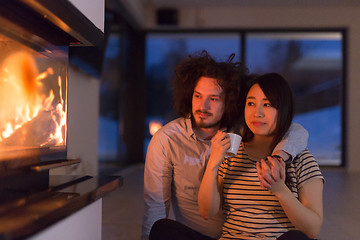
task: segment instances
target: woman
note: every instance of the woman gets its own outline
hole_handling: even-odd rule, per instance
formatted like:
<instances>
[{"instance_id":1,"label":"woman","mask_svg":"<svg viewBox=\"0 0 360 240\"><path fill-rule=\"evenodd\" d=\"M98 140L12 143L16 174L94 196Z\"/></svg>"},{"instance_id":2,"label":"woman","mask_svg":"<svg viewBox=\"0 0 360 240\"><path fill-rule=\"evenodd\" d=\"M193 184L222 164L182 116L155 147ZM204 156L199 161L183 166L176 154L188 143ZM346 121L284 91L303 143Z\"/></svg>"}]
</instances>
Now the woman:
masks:
<instances>
[{"instance_id":1,"label":"woman","mask_svg":"<svg viewBox=\"0 0 360 240\"><path fill-rule=\"evenodd\" d=\"M299 154L294 160L286 166L284 162L274 157L265 157L270 155L275 145L283 138L291 123L294 111L292 93L285 79L278 74L271 73L260 76L253 81L246 96L244 115L245 125L243 133L243 140L236 157L224 159L225 153L229 146L229 141L225 133L219 131L212 141L212 149L208 164L200 188L198 198L200 212L203 217L207 218L216 213L221 206L224 210L226 219L223 228L221 239L296 239L296 237L286 237L291 234L298 234L300 239L307 239L301 237L303 231L309 238L314 238L319 234L323 219L322 193L323 189L323 178L318 165L312 155L306 150ZM301 232L289 231L295 229Z\"/></svg>"}]
</instances>

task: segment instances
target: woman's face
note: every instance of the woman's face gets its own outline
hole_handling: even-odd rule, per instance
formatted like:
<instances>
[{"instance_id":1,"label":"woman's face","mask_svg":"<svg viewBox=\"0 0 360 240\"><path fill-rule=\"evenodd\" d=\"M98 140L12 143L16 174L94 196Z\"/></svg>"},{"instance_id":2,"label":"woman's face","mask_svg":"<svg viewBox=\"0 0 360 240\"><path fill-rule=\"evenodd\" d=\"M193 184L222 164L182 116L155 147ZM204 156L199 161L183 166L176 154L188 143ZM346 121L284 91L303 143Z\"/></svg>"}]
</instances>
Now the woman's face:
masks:
<instances>
[{"instance_id":1,"label":"woman's face","mask_svg":"<svg viewBox=\"0 0 360 240\"><path fill-rule=\"evenodd\" d=\"M250 89L247 95L245 109L245 121L247 125L254 135L271 136L273 133L276 127L277 116L278 110L272 106L270 102L266 97L262 90L258 84L254 84Z\"/></svg>"}]
</instances>

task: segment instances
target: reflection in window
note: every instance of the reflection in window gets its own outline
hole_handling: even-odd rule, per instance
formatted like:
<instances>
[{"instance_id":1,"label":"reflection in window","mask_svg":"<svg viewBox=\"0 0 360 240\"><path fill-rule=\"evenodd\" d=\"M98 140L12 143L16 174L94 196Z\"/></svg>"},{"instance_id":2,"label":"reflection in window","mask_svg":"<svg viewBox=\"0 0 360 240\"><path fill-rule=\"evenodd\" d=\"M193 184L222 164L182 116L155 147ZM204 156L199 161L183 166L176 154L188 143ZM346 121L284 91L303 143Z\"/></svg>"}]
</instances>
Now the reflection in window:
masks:
<instances>
[{"instance_id":1,"label":"reflection in window","mask_svg":"<svg viewBox=\"0 0 360 240\"><path fill-rule=\"evenodd\" d=\"M281 33L256 33L248 34L246 38L246 62L252 72L260 73L271 72L277 72L283 75L289 82L293 90L294 94L296 109L296 114L294 120L304 126L310 134L309 138L308 147L320 164L325 165L340 165L342 152L342 90L343 84L342 33L293 33L289 34Z\"/></svg>"}]
</instances>

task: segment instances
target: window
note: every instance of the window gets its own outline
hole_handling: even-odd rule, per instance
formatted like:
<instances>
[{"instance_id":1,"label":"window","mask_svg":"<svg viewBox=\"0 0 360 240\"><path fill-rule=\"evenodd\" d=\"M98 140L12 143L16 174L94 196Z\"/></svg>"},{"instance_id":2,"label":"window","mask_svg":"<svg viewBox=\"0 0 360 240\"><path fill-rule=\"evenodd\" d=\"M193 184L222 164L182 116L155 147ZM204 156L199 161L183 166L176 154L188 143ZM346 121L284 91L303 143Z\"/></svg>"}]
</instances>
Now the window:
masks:
<instances>
[{"instance_id":1,"label":"window","mask_svg":"<svg viewBox=\"0 0 360 240\"><path fill-rule=\"evenodd\" d=\"M113 33L108 36L104 59L103 68L101 79L100 92L100 104L98 148L99 160L107 162L116 160L118 159L119 123L118 124L119 119L118 114L119 108L118 104L119 80L120 76L119 67L120 38L118 33Z\"/></svg>"},{"instance_id":2,"label":"window","mask_svg":"<svg viewBox=\"0 0 360 240\"><path fill-rule=\"evenodd\" d=\"M156 126L160 126L176 118L173 108L172 101L172 92L171 92L173 73L175 65L190 54L201 51L205 49L217 60L221 60L225 61L232 53L236 53L235 59L240 62L240 35L237 33L221 33L211 34L207 33L201 34L197 33L171 34L159 34L156 33L147 35L146 44L146 67L147 89L147 105L145 143L145 153L151 137L150 131L155 132Z\"/></svg>"},{"instance_id":3,"label":"window","mask_svg":"<svg viewBox=\"0 0 360 240\"><path fill-rule=\"evenodd\" d=\"M325 32L321 33L301 32L294 33L250 33L246 35L246 62L252 72L260 73L269 72L277 72L283 75L289 82L293 90L295 103L296 113L293 121L299 123L307 129L309 134L308 148L320 164L325 165L341 165L342 137L342 81L343 72L342 45L342 34L338 32Z\"/></svg>"},{"instance_id":4,"label":"window","mask_svg":"<svg viewBox=\"0 0 360 240\"><path fill-rule=\"evenodd\" d=\"M225 60L231 53L235 53L238 61L242 55L241 45L244 46L243 54L245 62L251 73L279 72L289 81L294 93L296 113L294 121L305 127L310 134L308 147L320 164L337 166L342 164L342 121L343 111L342 107L344 74L343 43L344 33L340 31L316 32L310 31L302 32L286 31L264 32L238 31L240 32L220 33L156 33L148 34L146 42L146 74L148 86L146 137L145 149L151 137L149 133L150 123L154 120L160 124L164 124L175 118L172 106L171 83L174 66L187 55L205 49L217 60Z\"/></svg>"}]
</instances>

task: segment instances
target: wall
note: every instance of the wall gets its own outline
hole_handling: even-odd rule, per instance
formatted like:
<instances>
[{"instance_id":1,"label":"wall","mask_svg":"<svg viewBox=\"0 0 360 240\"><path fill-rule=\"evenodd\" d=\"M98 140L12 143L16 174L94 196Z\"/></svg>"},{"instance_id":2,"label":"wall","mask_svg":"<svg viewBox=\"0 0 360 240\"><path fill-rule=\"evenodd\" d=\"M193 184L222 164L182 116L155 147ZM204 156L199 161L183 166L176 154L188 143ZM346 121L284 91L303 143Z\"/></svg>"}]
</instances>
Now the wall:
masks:
<instances>
[{"instance_id":1,"label":"wall","mask_svg":"<svg viewBox=\"0 0 360 240\"><path fill-rule=\"evenodd\" d=\"M109 0L109 2L119 2L122 9L120 14L126 15L124 17L133 27L136 26L136 27L140 26L140 27L144 25L147 20L145 17L145 9L143 5L142 0Z\"/></svg>"},{"instance_id":2,"label":"wall","mask_svg":"<svg viewBox=\"0 0 360 240\"><path fill-rule=\"evenodd\" d=\"M97 79L78 70L70 67L68 75L69 82L68 87L68 129L67 154L68 158L80 158L82 162L77 168L75 173L77 174L98 175L98 128L99 106L99 96L100 80Z\"/></svg>"},{"instance_id":3,"label":"wall","mask_svg":"<svg viewBox=\"0 0 360 240\"><path fill-rule=\"evenodd\" d=\"M71 240L101 240L102 234L102 198L96 201L74 213L62 220L54 224L35 235L26 240L64 240L62 239Z\"/></svg>"},{"instance_id":4,"label":"wall","mask_svg":"<svg viewBox=\"0 0 360 240\"><path fill-rule=\"evenodd\" d=\"M89 20L93 22L95 26L101 30L103 33L104 31L104 27L105 1L103 0L93 0L89 1L85 0L70 0L70 2L86 16L87 16Z\"/></svg>"},{"instance_id":5,"label":"wall","mask_svg":"<svg viewBox=\"0 0 360 240\"><path fill-rule=\"evenodd\" d=\"M92 76L87 74L80 69L75 67L69 66L68 73L68 110L67 114L68 118L67 159L74 159L78 158L82 161L80 164L51 170L49 174L98 175L98 132L100 88L100 80ZM102 31L104 31L104 14L105 0L92 0L90 5L87 0L72 0L70 1Z\"/></svg>"},{"instance_id":6,"label":"wall","mask_svg":"<svg viewBox=\"0 0 360 240\"><path fill-rule=\"evenodd\" d=\"M67 159L80 159L82 163L75 165L54 169L50 171L50 174L55 175L69 174L78 175L98 175L98 136L99 102L99 98L100 80L89 75L74 67L69 67L68 76L68 110L67 114L68 118L67 126L68 130L67 141Z\"/></svg>"},{"instance_id":7,"label":"wall","mask_svg":"<svg viewBox=\"0 0 360 240\"><path fill-rule=\"evenodd\" d=\"M256 7L247 6L243 7L213 7L187 8L179 9L179 26L175 29L210 29L249 28L253 29L280 28L344 28L348 29L348 35L347 44L348 48L347 55L347 68L346 97L346 145L345 147L347 166L348 171L360 171L360 160L357 159L360 154L360 149L357 142L357 136L360 136L360 109L357 105L360 100L360 94L357 93L360 88L360 68L358 65L360 62L360 24L360 4L351 6L336 6L332 5L322 6L302 6L291 7L290 5L286 7L279 6L269 7L256 6ZM146 11L146 20L143 28L150 29L158 28L155 24L155 9L149 7Z\"/></svg>"}]
</instances>

